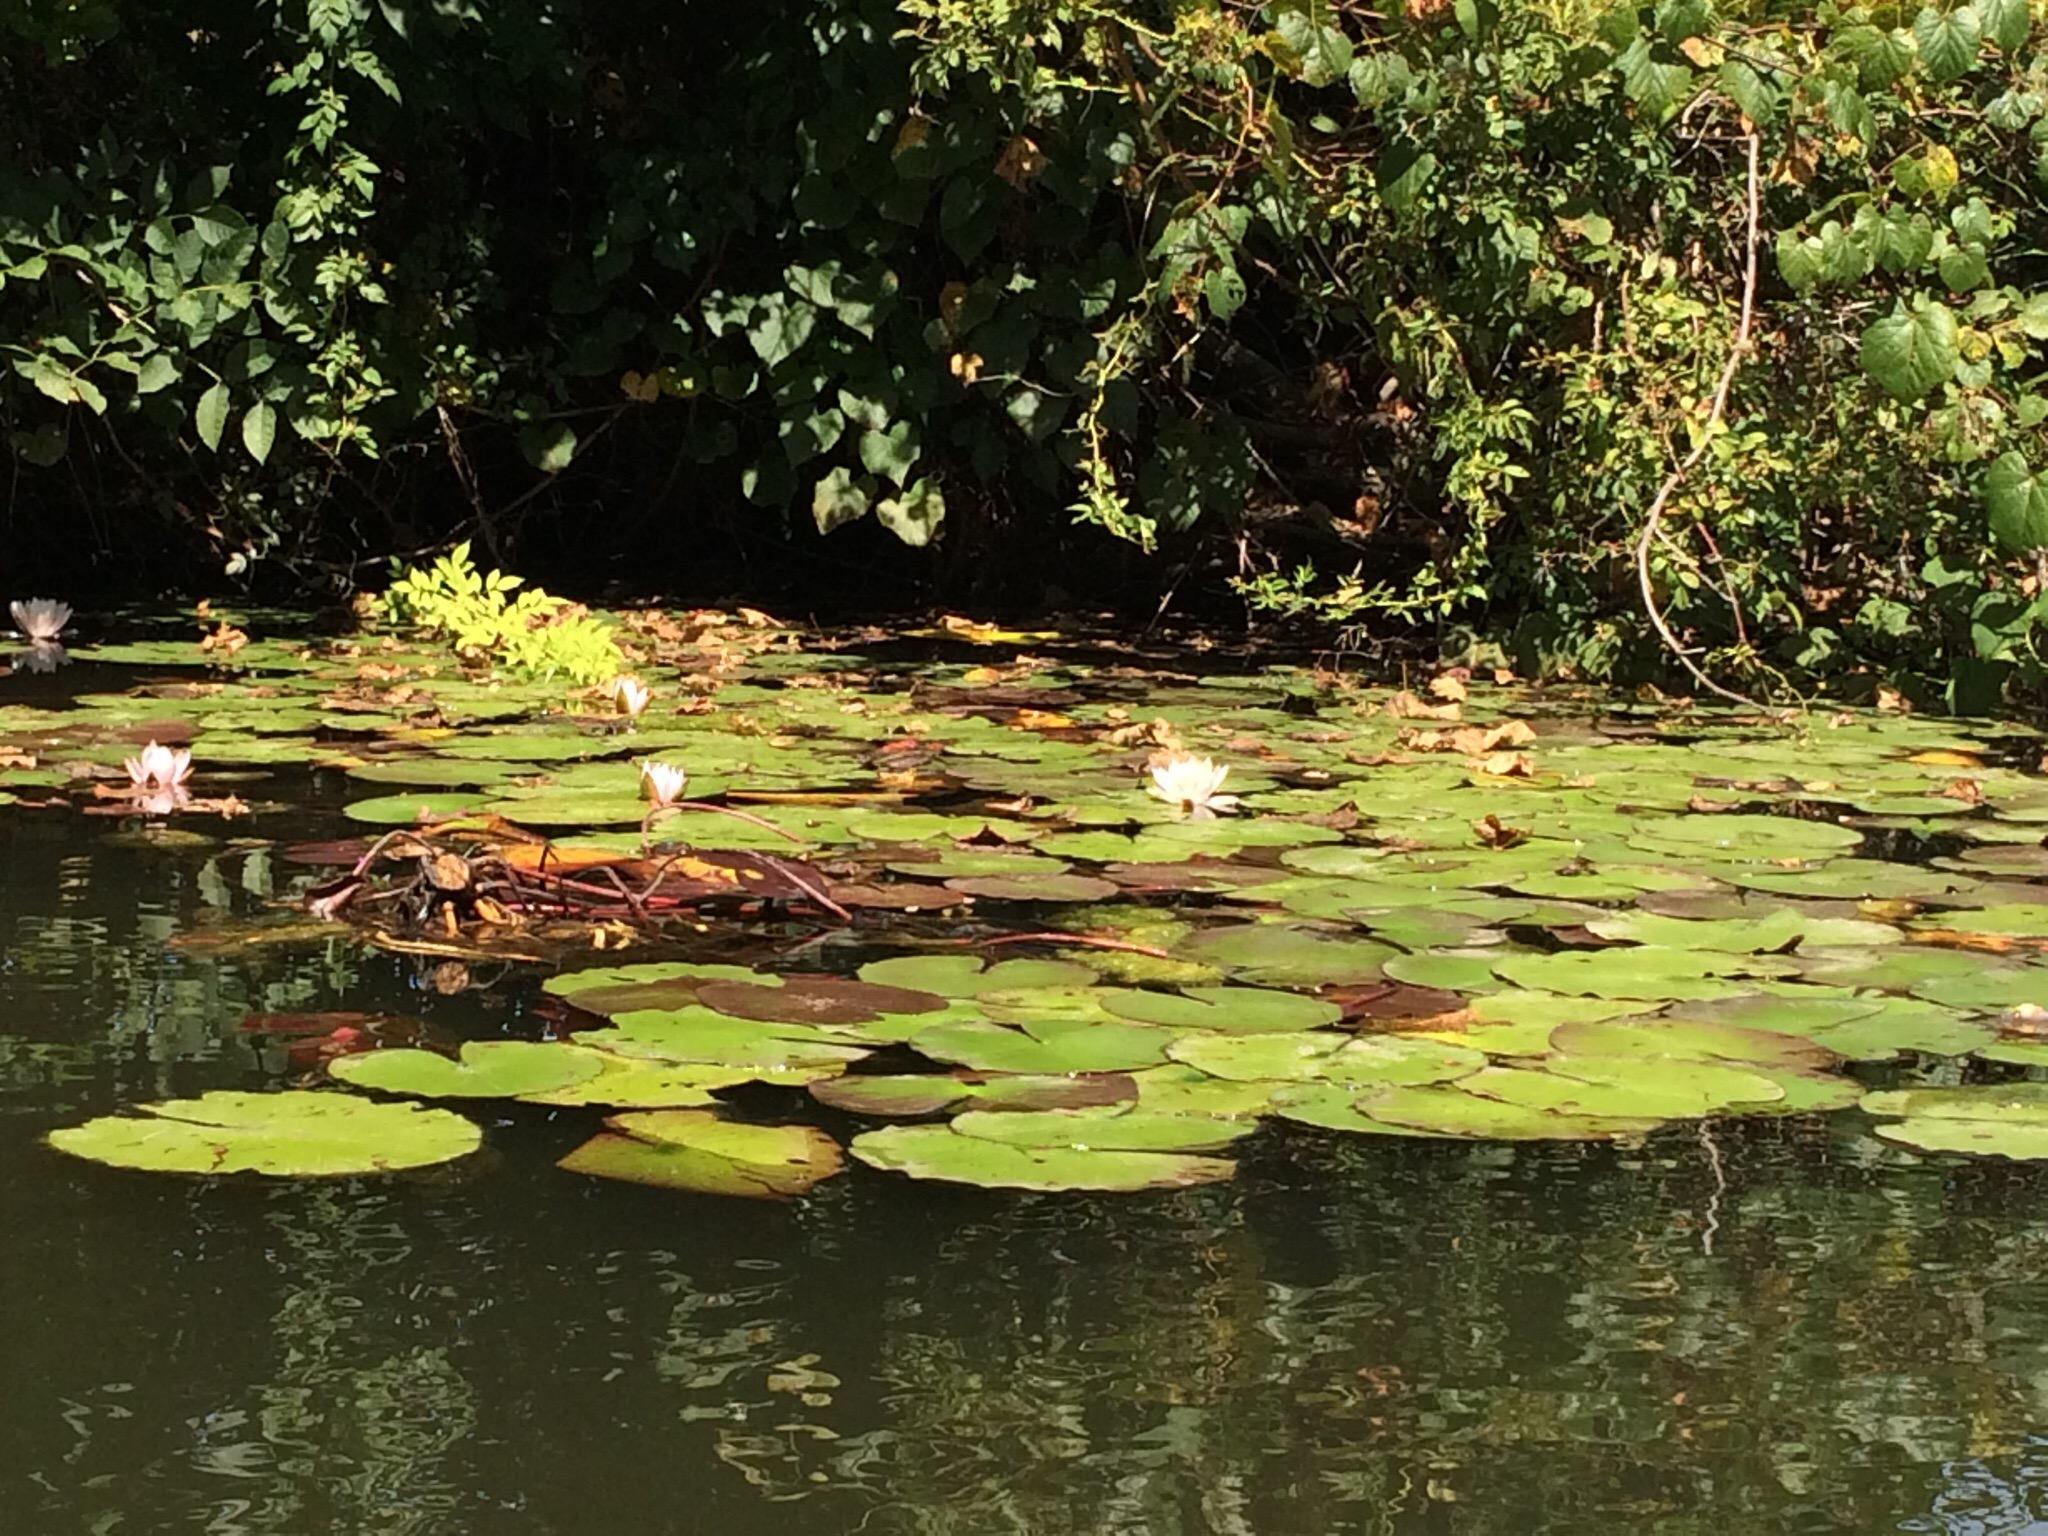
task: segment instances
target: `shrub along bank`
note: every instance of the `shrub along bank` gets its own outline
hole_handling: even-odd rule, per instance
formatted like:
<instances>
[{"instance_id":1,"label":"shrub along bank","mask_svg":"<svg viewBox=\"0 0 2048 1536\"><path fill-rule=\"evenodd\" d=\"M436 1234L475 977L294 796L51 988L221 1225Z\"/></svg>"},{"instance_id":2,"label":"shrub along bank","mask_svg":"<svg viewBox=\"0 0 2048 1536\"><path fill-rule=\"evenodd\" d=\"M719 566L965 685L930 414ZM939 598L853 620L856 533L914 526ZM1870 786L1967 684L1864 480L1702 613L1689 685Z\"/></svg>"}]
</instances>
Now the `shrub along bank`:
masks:
<instances>
[{"instance_id":1,"label":"shrub along bank","mask_svg":"<svg viewBox=\"0 0 2048 1536\"><path fill-rule=\"evenodd\" d=\"M146 6L133 0L27 0L0 13L0 404L16 556L183 551L241 578L298 582L473 533L490 554L682 588L728 540L762 582L794 569L986 596L1013 581L1234 595L1262 613L1417 632L1554 675L1636 677L1660 660L1643 590L1701 669L1745 690L1896 683L1969 709L2038 700L2048 486L2040 355L2048 334L2048 53L2026 0L1870 7L1415 0L1372 8L1329 0L808 0L501 0L488 7L380 0Z\"/></svg>"}]
</instances>

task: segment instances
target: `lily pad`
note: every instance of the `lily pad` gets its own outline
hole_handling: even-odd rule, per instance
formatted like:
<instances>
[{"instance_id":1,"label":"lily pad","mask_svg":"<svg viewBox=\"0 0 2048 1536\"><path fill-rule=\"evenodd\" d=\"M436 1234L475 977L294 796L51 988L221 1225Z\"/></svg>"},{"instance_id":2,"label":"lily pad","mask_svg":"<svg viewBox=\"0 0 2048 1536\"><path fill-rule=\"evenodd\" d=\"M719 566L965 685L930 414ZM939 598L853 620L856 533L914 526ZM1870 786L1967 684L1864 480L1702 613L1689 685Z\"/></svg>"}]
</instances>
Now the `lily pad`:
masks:
<instances>
[{"instance_id":1,"label":"lily pad","mask_svg":"<svg viewBox=\"0 0 2048 1536\"><path fill-rule=\"evenodd\" d=\"M374 1173L430 1166L468 1155L481 1146L481 1129L452 1112L412 1104L379 1102L336 1093L290 1090L271 1093L216 1091L197 1098L138 1105L133 1115L107 1116L49 1133L48 1144L71 1155L121 1168L209 1175L248 1172L277 1177L316 1177Z\"/></svg>"},{"instance_id":2,"label":"lily pad","mask_svg":"<svg viewBox=\"0 0 2048 1536\"><path fill-rule=\"evenodd\" d=\"M561 1107L597 1106L624 1109L681 1108L704 1106L716 1103L712 1091L754 1080L755 1074L743 1068L676 1063L619 1056L607 1052L589 1051L599 1059L600 1071L596 1076L561 1089L520 1095L521 1102ZM588 1048L572 1046L562 1049L583 1050Z\"/></svg>"},{"instance_id":3,"label":"lily pad","mask_svg":"<svg viewBox=\"0 0 2048 1536\"><path fill-rule=\"evenodd\" d=\"M1496 974L1514 985L1565 994L1629 1000L1675 1001L1735 995L1747 990L1738 979L1793 974L1798 965L1776 957L1740 956L1644 946L1621 946L1606 949L1511 956L1495 963Z\"/></svg>"},{"instance_id":4,"label":"lily pad","mask_svg":"<svg viewBox=\"0 0 2048 1536\"><path fill-rule=\"evenodd\" d=\"M1183 1153L1016 1146L957 1133L951 1125L886 1127L856 1137L850 1149L854 1157L878 1169L903 1173L913 1178L956 1182L984 1187L1054 1192L1077 1191L1129 1192L1183 1188L1230 1178L1236 1169L1232 1161Z\"/></svg>"},{"instance_id":5,"label":"lily pad","mask_svg":"<svg viewBox=\"0 0 2048 1536\"><path fill-rule=\"evenodd\" d=\"M850 1075L813 1083L808 1091L820 1102L849 1113L886 1117L914 1118L942 1112L959 1104L974 1103L991 1110L1042 1110L1071 1109L1130 1102L1138 1096L1139 1088L1133 1077L1118 1072L1064 1076L1001 1074L976 1079L939 1073Z\"/></svg>"},{"instance_id":6,"label":"lily pad","mask_svg":"<svg viewBox=\"0 0 2048 1536\"><path fill-rule=\"evenodd\" d=\"M723 980L703 982L697 989L697 1002L727 1016L758 1021L834 1025L869 1023L893 1015L920 1015L943 1011L947 1001L937 994L829 976L791 975L774 984Z\"/></svg>"},{"instance_id":7,"label":"lily pad","mask_svg":"<svg viewBox=\"0 0 2048 1536\"><path fill-rule=\"evenodd\" d=\"M1431 1136L1481 1140L1616 1140L1642 1137L1665 1122L1659 1119L1608 1117L1567 1113L1480 1096L1456 1086L1400 1087L1360 1098L1356 1107L1369 1118L1388 1125Z\"/></svg>"},{"instance_id":8,"label":"lily pad","mask_svg":"<svg viewBox=\"0 0 2048 1536\"><path fill-rule=\"evenodd\" d=\"M1226 968L1246 982L1280 987L1359 983L1381 979L1383 963L1397 952L1389 945L1286 925L1253 923L1206 929L1193 934L1181 948L1185 955Z\"/></svg>"},{"instance_id":9,"label":"lily pad","mask_svg":"<svg viewBox=\"0 0 2048 1536\"><path fill-rule=\"evenodd\" d=\"M1080 1024L1061 1029L1042 1024L1013 1027L992 1022L958 1021L937 1024L916 1034L913 1047L923 1056L980 1071L1044 1075L1127 1071L1164 1062L1174 1032L1144 1025L1114 1022Z\"/></svg>"},{"instance_id":10,"label":"lily pad","mask_svg":"<svg viewBox=\"0 0 2048 1536\"><path fill-rule=\"evenodd\" d=\"M1171 1027L1234 1034L1305 1031L1336 1023L1344 1013L1338 1005L1295 992L1242 986L1190 986L1175 993L1134 990L1113 991L1104 997L1103 1006L1109 1014L1131 1021Z\"/></svg>"},{"instance_id":11,"label":"lily pad","mask_svg":"<svg viewBox=\"0 0 2048 1536\"><path fill-rule=\"evenodd\" d=\"M989 992L1032 987L1060 987L1087 986L1096 980L1096 972L1083 965L1061 960L1019 959L990 962L970 954L932 954L894 957L869 963L857 973L861 981L934 994L943 998L970 998Z\"/></svg>"},{"instance_id":12,"label":"lily pad","mask_svg":"<svg viewBox=\"0 0 2048 1536\"><path fill-rule=\"evenodd\" d=\"M1094 1150L1196 1152L1220 1149L1255 1130L1255 1122L1184 1113L1170 1113L1115 1106L1072 1110L1018 1111L971 1110L957 1116L950 1125L955 1133L1022 1147Z\"/></svg>"},{"instance_id":13,"label":"lily pad","mask_svg":"<svg viewBox=\"0 0 2048 1536\"><path fill-rule=\"evenodd\" d=\"M432 1051L408 1048L380 1050L339 1058L329 1064L329 1074L353 1086L429 1098L511 1098L558 1091L597 1078L605 1064L595 1054L561 1045L512 1041L480 1041L463 1044L458 1061Z\"/></svg>"},{"instance_id":14,"label":"lily pad","mask_svg":"<svg viewBox=\"0 0 2048 1536\"><path fill-rule=\"evenodd\" d=\"M767 1126L728 1121L705 1111L683 1109L627 1113L606 1119L610 1132L599 1134L561 1159L557 1166L571 1172L691 1192L770 1200L789 1199L841 1171L844 1162L837 1144L816 1128L797 1125Z\"/></svg>"}]
</instances>

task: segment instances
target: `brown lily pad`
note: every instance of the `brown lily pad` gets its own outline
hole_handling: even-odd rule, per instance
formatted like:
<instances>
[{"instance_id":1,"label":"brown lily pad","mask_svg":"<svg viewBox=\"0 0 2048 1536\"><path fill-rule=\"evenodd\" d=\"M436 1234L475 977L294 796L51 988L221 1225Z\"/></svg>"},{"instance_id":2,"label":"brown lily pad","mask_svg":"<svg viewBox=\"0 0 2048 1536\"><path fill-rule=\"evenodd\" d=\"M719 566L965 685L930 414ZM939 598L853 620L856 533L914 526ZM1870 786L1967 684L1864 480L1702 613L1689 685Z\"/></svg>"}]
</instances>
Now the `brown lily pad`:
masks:
<instances>
[{"instance_id":1,"label":"brown lily pad","mask_svg":"<svg viewBox=\"0 0 2048 1536\"><path fill-rule=\"evenodd\" d=\"M921 1014L944 1010L945 1000L931 993L837 977L804 975L789 977L781 986L718 980L697 985L696 1001L726 1016L764 1022L846 1025L872 1023L886 1015Z\"/></svg>"},{"instance_id":2,"label":"brown lily pad","mask_svg":"<svg viewBox=\"0 0 2048 1536\"><path fill-rule=\"evenodd\" d=\"M946 882L947 890L988 900L1024 902L1091 902L1109 899L1120 895L1120 887L1109 881L1076 874L961 877Z\"/></svg>"}]
</instances>

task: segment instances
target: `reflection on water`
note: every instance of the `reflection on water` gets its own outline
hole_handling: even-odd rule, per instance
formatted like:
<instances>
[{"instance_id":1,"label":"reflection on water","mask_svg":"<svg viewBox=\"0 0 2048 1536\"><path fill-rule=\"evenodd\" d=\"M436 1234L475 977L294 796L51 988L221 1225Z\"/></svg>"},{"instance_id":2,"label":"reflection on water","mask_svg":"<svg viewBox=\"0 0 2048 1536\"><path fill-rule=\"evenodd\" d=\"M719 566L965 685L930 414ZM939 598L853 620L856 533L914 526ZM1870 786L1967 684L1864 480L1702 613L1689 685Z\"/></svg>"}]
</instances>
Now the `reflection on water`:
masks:
<instances>
[{"instance_id":1,"label":"reflection on water","mask_svg":"<svg viewBox=\"0 0 2048 1536\"><path fill-rule=\"evenodd\" d=\"M1642 1148L1457 1146L1262 1130L1236 1183L1152 1198L1008 1197L853 1173L791 1207L718 1202L563 1176L551 1164L588 1129L582 1113L504 1112L482 1158L416 1177L287 1185L146 1178L61 1160L35 1143L48 1127L143 1098L277 1082L296 1070L286 1043L240 1029L247 1013L339 1008L417 1016L455 1036L529 1032L530 975L446 996L417 964L331 945L208 953L208 922L259 908L276 877L261 849L139 847L102 825L15 815L0 822L0 1275L13 1323L0 1396L10 1531L434 1534L835 1530L874 1532L2023 1532L2048 1519L2048 1178L2032 1168L1915 1162L1835 1122L1679 1129Z\"/></svg>"}]
</instances>

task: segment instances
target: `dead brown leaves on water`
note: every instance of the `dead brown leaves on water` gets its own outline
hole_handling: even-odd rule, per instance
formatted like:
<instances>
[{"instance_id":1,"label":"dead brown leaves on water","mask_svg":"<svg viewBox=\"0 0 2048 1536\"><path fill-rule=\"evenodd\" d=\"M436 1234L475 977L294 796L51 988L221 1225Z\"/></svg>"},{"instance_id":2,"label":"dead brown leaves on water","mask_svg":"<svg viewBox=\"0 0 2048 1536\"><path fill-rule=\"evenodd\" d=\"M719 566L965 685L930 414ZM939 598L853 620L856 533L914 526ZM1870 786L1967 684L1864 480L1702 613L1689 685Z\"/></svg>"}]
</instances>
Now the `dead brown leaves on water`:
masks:
<instances>
[{"instance_id":1,"label":"dead brown leaves on water","mask_svg":"<svg viewBox=\"0 0 2048 1536\"><path fill-rule=\"evenodd\" d=\"M1453 753L1469 758L1484 758L1534 742L1537 734L1525 722L1512 720L1492 727L1472 725L1449 730L1414 727L1401 730L1398 743L1407 750L1426 753Z\"/></svg>"},{"instance_id":2,"label":"dead brown leaves on water","mask_svg":"<svg viewBox=\"0 0 2048 1536\"><path fill-rule=\"evenodd\" d=\"M1384 714L1397 719L1430 719L1442 721L1454 721L1461 718L1463 706L1454 701L1434 706L1410 691L1402 690L1389 697L1382 706Z\"/></svg>"},{"instance_id":3,"label":"dead brown leaves on water","mask_svg":"<svg viewBox=\"0 0 2048 1536\"><path fill-rule=\"evenodd\" d=\"M1527 841L1531 834L1528 829L1516 827L1503 823L1495 813L1489 813L1471 822L1471 828L1475 836L1483 845L1496 850L1509 849Z\"/></svg>"}]
</instances>

